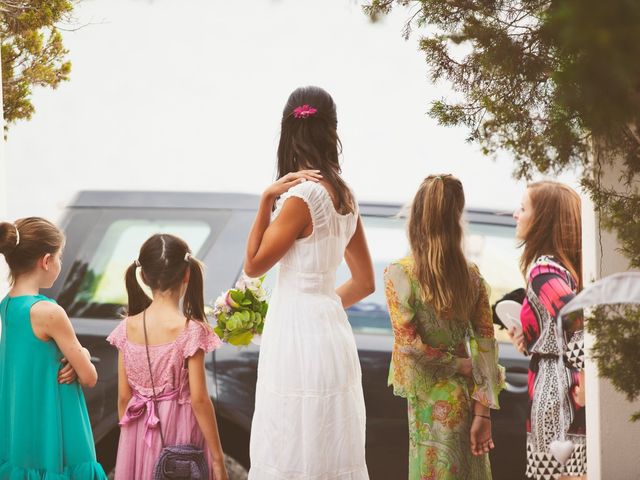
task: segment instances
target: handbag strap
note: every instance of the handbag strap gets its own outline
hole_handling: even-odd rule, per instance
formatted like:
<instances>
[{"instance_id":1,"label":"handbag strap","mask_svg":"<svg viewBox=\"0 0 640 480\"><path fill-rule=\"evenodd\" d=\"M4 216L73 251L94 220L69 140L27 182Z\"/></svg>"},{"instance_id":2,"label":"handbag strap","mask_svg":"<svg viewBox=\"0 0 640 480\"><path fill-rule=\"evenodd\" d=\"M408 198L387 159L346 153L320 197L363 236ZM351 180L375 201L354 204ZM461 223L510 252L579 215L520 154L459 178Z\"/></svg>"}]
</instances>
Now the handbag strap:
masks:
<instances>
[{"instance_id":1,"label":"handbag strap","mask_svg":"<svg viewBox=\"0 0 640 480\"><path fill-rule=\"evenodd\" d=\"M146 308L143 312L143 326L145 342L145 347L147 359L148 366L152 387L154 408L158 419L158 425L160 433L161 441L161 445L164 450L165 446L165 443L158 409L157 404L155 386L153 378L152 369L149 351L147 332L146 323Z\"/></svg>"}]
</instances>

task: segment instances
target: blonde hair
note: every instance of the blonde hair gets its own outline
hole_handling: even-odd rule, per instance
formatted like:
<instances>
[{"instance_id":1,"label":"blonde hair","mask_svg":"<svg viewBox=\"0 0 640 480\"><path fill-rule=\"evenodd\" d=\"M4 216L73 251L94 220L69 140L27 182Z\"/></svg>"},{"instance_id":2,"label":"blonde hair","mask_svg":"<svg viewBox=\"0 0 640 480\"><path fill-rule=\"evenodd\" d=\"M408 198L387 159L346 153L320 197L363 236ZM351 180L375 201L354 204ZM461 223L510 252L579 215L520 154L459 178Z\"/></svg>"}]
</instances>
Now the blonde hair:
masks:
<instances>
[{"instance_id":1,"label":"blonde hair","mask_svg":"<svg viewBox=\"0 0 640 480\"><path fill-rule=\"evenodd\" d=\"M576 283L578 290L582 289L582 259L581 200L576 191L564 184L553 181L542 181L528 185L528 191L533 211L530 223L521 246L525 247L520 262L522 273L526 276L527 270L537 258L543 255L552 255L565 268L570 272Z\"/></svg>"},{"instance_id":2,"label":"blonde hair","mask_svg":"<svg viewBox=\"0 0 640 480\"><path fill-rule=\"evenodd\" d=\"M466 318L475 299L473 282L469 266L463 251L463 235L462 216L465 203L464 191L461 182L450 174L429 175L421 184L412 203L408 225L408 235L414 263L415 274L419 284L422 301L431 305L438 314L460 318Z\"/></svg>"}]
</instances>

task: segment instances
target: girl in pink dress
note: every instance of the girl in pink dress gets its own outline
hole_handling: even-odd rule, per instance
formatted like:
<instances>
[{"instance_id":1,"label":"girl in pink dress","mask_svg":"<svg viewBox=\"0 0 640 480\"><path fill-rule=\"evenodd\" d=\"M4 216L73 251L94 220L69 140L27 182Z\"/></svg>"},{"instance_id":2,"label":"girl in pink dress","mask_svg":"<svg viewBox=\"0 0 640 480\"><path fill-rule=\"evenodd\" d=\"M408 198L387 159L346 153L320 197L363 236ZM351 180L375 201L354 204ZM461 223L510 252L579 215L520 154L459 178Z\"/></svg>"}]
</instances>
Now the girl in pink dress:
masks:
<instances>
[{"instance_id":1,"label":"girl in pink dress","mask_svg":"<svg viewBox=\"0 0 640 480\"><path fill-rule=\"evenodd\" d=\"M142 246L139 255L126 272L126 283L128 294L128 315L106 339L119 349L118 382L118 409L121 429L115 473L116 480L153 479L153 470L162 448L160 425L165 445L192 444L208 452L209 477L216 480L227 480L214 409L206 387L204 360L205 354L219 347L222 343L205 320L202 265L191 254L189 247L183 240L168 234L152 235ZM146 323L148 345L157 409L153 401L153 391L147 356L143 322ZM145 294L137 279L138 268L142 281L152 290L153 300ZM183 298L183 309L178 307Z\"/></svg>"}]
</instances>

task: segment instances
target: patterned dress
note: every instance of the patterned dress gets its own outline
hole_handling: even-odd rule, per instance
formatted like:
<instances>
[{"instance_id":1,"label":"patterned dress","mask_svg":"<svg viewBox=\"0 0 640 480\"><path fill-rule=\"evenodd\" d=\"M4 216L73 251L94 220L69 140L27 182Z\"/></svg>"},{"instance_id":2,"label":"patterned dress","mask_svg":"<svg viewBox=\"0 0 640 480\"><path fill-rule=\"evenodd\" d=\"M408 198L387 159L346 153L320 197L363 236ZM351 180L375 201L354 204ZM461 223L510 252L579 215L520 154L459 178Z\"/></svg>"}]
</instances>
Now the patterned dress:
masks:
<instances>
[{"instance_id":1,"label":"patterned dress","mask_svg":"<svg viewBox=\"0 0 640 480\"><path fill-rule=\"evenodd\" d=\"M583 349L583 322L581 317L571 316L563 320L563 335L558 343L557 319L560 309L576 295L576 283L569 272L551 257L541 256L529 272L527 291L521 314L526 349L531 355L529 370L529 417L527 423L527 477L539 480L551 480L563 475L586 475L585 408L576 402L575 389L578 384L579 371L583 369L584 358ZM563 438L563 430L565 439L573 442L574 449L568 461L563 465L555 459L549 450L549 443ZM563 361L559 362L560 354Z\"/></svg>"},{"instance_id":2,"label":"patterned dress","mask_svg":"<svg viewBox=\"0 0 640 480\"><path fill-rule=\"evenodd\" d=\"M407 257L391 264L385 272L385 290L395 338L388 384L393 385L395 395L407 398L409 421L409 480L443 479L482 480L492 478L488 455L473 456L470 447L470 432L472 404L473 399L492 409L498 409L498 394L504 388L505 370L497 364L498 356L486 286L476 267L472 269L477 289L473 312L470 319L446 319L436 315L432 307L420 301L419 286L413 272L413 258ZM468 356L466 344L468 343L472 362L473 382L456 373L456 358Z\"/></svg>"},{"instance_id":3,"label":"patterned dress","mask_svg":"<svg viewBox=\"0 0 640 480\"><path fill-rule=\"evenodd\" d=\"M145 345L130 342L127 337L127 319L123 319L106 340L116 347L123 355L125 369L132 396L119 423L121 427L115 472L115 480L152 479L154 467L162 449L159 425L160 421L166 445L192 444L207 451L204 437L191 406L188 371L186 360L202 350L206 353L221 347L222 342L207 324L193 320L188 321L184 329L173 342L148 346L155 386L157 409L153 401L153 391L148 366ZM212 458L207 454L209 463Z\"/></svg>"}]
</instances>

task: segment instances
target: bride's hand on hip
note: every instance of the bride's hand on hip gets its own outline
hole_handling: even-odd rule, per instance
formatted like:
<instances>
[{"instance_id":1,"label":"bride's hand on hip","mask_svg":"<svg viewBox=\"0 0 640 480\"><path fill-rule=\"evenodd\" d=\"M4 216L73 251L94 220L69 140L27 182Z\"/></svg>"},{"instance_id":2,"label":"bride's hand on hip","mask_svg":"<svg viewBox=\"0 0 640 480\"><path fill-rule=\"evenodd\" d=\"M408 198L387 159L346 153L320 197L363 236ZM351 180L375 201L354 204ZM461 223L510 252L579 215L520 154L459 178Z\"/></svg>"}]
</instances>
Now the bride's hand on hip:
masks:
<instances>
[{"instance_id":1,"label":"bride's hand on hip","mask_svg":"<svg viewBox=\"0 0 640 480\"><path fill-rule=\"evenodd\" d=\"M319 182L322 177L319 170L300 170L302 171L288 173L271 185L265 190L264 195L271 198L277 198L294 186L305 181L310 181Z\"/></svg>"}]
</instances>

